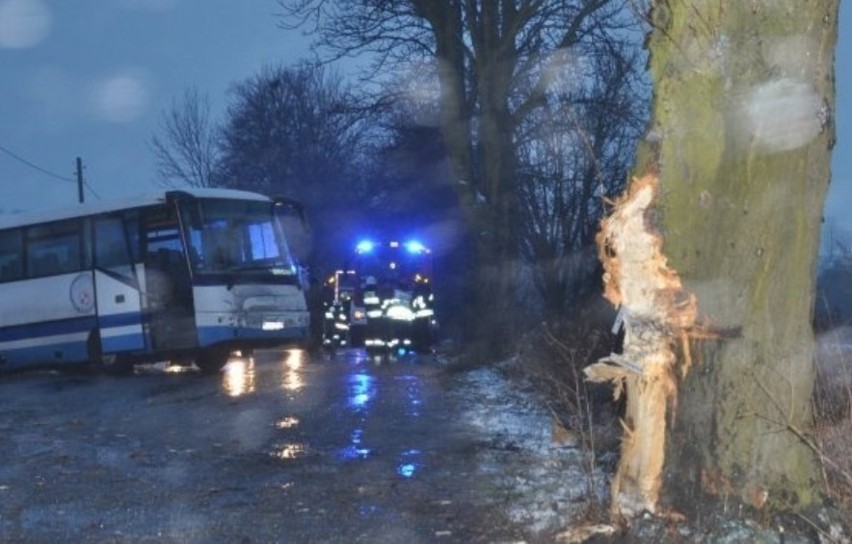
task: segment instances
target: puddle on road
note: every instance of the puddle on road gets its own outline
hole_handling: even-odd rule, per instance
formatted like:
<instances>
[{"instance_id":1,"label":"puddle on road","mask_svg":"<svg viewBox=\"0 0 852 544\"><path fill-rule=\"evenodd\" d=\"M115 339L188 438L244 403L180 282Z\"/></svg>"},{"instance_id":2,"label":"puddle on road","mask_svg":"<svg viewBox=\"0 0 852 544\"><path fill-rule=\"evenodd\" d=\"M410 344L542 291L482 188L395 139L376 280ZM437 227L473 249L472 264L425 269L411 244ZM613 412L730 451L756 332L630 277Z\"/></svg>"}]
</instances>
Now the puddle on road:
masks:
<instances>
[{"instance_id":1,"label":"puddle on road","mask_svg":"<svg viewBox=\"0 0 852 544\"><path fill-rule=\"evenodd\" d=\"M256 389L256 380L255 363L253 358L250 357L246 358L231 358L223 370L223 378L222 386L226 394L231 397L239 397L248 394L254 393Z\"/></svg>"},{"instance_id":2,"label":"puddle on road","mask_svg":"<svg viewBox=\"0 0 852 544\"><path fill-rule=\"evenodd\" d=\"M257 392L257 369L254 357L235 357L231 357L223 369L222 380L222 389L229 397L239 397L252 394ZM307 359L306 351L299 349L292 349L283 351L283 356L280 362L281 376L280 388L288 392L298 392L306 385L301 371Z\"/></svg>"},{"instance_id":3,"label":"puddle on road","mask_svg":"<svg viewBox=\"0 0 852 544\"><path fill-rule=\"evenodd\" d=\"M301 458L307 455L310 451L308 445L301 443L286 443L284 444L279 444L274 447L270 453L271 456L277 459L284 460L292 460Z\"/></svg>"},{"instance_id":4,"label":"puddle on road","mask_svg":"<svg viewBox=\"0 0 852 544\"><path fill-rule=\"evenodd\" d=\"M347 431L348 439L342 444L338 443L330 449L321 448L317 450L311 438L287 436L304 424L297 415L285 415L273 423L274 427L285 435L267 451L271 457L282 462L289 462L315 455L328 456L342 464L357 463L369 460L381 462L369 465L369 470L379 469L386 477L411 480L421 476L424 466L422 450L416 449L391 447L384 455L365 439L366 432L365 427L374 409L382 409L385 402L395 407L395 414L405 416L397 423L401 424L420 417L425 404L424 393L424 384L418 375L401 375L391 372L389 377L394 383L388 385L388 391L380 391L384 374L377 376L371 360L359 352L347 352L345 373L337 384L344 396L337 406L350 415L340 419L340 424L350 420L350 416L354 416ZM306 353L300 350L290 350L283 354L278 364L281 370L280 389L289 392L300 391L305 385L304 369L308 361ZM380 393L390 396L379 407ZM327 465L327 470L338 470L332 465ZM297 439L290 442L286 438Z\"/></svg>"},{"instance_id":5,"label":"puddle on road","mask_svg":"<svg viewBox=\"0 0 852 544\"><path fill-rule=\"evenodd\" d=\"M296 349L286 350L286 356L282 361L282 379L281 386L285 391L296 392L302 389L305 384L301 372L300 372L307 358L307 354L304 350Z\"/></svg>"},{"instance_id":6,"label":"puddle on road","mask_svg":"<svg viewBox=\"0 0 852 544\"><path fill-rule=\"evenodd\" d=\"M289 429L298 426L300 422L298 418L294 417L286 417L279 420L274 424L277 429Z\"/></svg>"}]
</instances>

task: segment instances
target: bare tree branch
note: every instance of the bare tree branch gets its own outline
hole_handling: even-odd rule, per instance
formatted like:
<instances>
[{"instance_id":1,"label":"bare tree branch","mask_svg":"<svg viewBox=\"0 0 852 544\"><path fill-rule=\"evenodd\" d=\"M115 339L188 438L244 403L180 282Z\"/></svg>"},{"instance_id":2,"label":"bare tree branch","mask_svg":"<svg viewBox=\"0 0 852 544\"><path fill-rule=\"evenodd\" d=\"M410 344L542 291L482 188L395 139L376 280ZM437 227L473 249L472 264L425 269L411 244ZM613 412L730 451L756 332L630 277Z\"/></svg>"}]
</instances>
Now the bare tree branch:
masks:
<instances>
[{"instance_id":1,"label":"bare tree branch","mask_svg":"<svg viewBox=\"0 0 852 544\"><path fill-rule=\"evenodd\" d=\"M156 135L149 141L156 158L157 172L161 178L161 183L166 186L187 185L191 187L209 187L212 183L212 176L217 159L216 139L217 129L211 120L209 101L206 95L201 95L197 89L192 88L185 91L182 102L174 101L170 110L162 112L160 123L161 136Z\"/></svg>"}]
</instances>

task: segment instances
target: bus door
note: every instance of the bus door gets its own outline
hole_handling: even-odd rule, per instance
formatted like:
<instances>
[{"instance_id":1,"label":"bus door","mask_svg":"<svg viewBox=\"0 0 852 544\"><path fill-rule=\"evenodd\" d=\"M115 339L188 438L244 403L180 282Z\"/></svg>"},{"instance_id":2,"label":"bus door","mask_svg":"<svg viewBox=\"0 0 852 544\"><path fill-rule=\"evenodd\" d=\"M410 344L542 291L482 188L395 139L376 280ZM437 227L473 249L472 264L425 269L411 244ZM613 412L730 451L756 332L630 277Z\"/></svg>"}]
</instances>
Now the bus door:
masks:
<instances>
[{"instance_id":1,"label":"bus door","mask_svg":"<svg viewBox=\"0 0 852 544\"><path fill-rule=\"evenodd\" d=\"M94 220L94 278L101 354L108 354L142 350L146 347L143 327L141 290L134 266L134 245L138 244L138 240L132 240L124 221L120 216L98 218Z\"/></svg>"},{"instance_id":2,"label":"bus door","mask_svg":"<svg viewBox=\"0 0 852 544\"><path fill-rule=\"evenodd\" d=\"M145 271L146 310L152 347L155 351L193 347L197 345L197 337L192 286L188 260L180 232L180 226L173 209L158 209L151 211L143 221L143 259Z\"/></svg>"}]
</instances>

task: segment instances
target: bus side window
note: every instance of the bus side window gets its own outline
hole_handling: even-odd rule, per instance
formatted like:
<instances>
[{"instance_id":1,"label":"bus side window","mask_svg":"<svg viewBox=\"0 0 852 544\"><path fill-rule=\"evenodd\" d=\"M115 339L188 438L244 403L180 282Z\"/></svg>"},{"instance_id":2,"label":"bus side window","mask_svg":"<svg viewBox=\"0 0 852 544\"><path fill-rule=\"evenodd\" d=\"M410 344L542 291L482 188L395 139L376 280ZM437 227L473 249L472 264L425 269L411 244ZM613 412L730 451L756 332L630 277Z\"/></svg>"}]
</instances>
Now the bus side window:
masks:
<instances>
[{"instance_id":1,"label":"bus side window","mask_svg":"<svg viewBox=\"0 0 852 544\"><path fill-rule=\"evenodd\" d=\"M22 232L19 230L13 230L0 233L0 281L6 282L22 279L23 275L22 244Z\"/></svg>"},{"instance_id":2,"label":"bus side window","mask_svg":"<svg viewBox=\"0 0 852 544\"><path fill-rule=\"evenodd\" d=\"M131 257L125 236L124 224L120 218L101 218L96 221L95 254L96 265L100 268L110 270L126 277L132 276L131 263Z\"/></svg>"},{"instance_id":3,"label":"bus side window","mask_svg":"<svg viewBox=\"0 0 852 544\"><path fill-rule=\"evenodd\" d=\"M4 263L0 269L0 281L12 281L21 279L22 275L22 264L20 258L15 258Z\"/></svg>"},{"instance_id":4,"label":"bus side window","mask_svg":"<svg viewBox=\"0 0 852 544\"><path fill-rule=\"evenodd\" d=\"M79 271L82 269L81 240L80 222L73 220L29 227L27 231L27 277L39 277Z\"/></svg>"},{"instance_id":5,"label":"bus side window","mask_svg":"<svg viewBox=\"0 0 852 544\"><path fill-rule=\"evenodd\" d=\"M34 276L40 276L55 275L62 272L62 265L58 256L54 253L46 253L33 259L32 271Z\"/></svg>"},{"instance_id":6,"label":"bus side window","mask_svg":"<svg viewBox=\"0 0 852 544\"><path fill-rule=\"evenodd\" d=\"M22 232L19 230L8 230L4 232L0 232L0 281L13 281L21 279L24 275L23 258L22 260L23 250Z\"/></svg>"}]
</instances>

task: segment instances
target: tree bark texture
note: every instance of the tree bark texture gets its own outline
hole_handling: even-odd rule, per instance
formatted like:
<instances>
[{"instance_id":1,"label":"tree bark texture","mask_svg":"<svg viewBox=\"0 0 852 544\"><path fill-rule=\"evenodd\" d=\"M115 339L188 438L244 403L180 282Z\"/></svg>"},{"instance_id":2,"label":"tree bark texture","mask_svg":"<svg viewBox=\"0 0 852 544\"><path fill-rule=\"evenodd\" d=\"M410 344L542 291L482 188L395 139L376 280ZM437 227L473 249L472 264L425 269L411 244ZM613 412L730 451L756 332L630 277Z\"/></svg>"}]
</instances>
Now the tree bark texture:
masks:
<instances>
[{"instance_id":1,"label":"tree bark texture","mask_svg":"<svg viewBox=\"0 0 852 544\"><path fill-rule=\"evenodd\" d=\"M614 378L626 391L625 440L613 504L615 512L630 515L658 508L656 493L642 486L660 478L663 498L675 509L685 508L703 492L739 499L757 508L800 508L816 503L821 497L821 479L817 456L807 444L813 429L811 398L814 380L812 319L816 262L822 213L830 175L830 157L834 139L834 49L837 31L838 0L657 0L651 9L650 66L655 90L651 128L637 156L636 173L649 174L659 183L657 196L644 213L646 223L658 234L667 265L682 280L682 289L671 293L673 297L695 297L699 323L656 323L679 357L659 379L642 367L617 374ZM648 331L628 315L627 355L631 339ZM659 433L659 402L668 408L667 432ZM647 463L648 456L663 452L665 463ZM648 435L666 442L646 444ZM671 379L677 380L674 392L666 390ZM678 334L689 341L681 345Z\"/></svg>"},{"instance_id":2,"label":"tree bark texture","mask_svg":"<svg viewBox=\"0 0 852 544\"><path fill-rule=\"evenodd\" d=\"M436 54L442 93L442 129L456 181L455 186L462 204L470 234L473 267L467 275L471 297L466 334L469 355L474 358L487 358L507 354L510 340L515 336L515 298L519 257L517 229L518 209L514 175L514 151L513 138L516 127L509 106L510 87L517 57L515 34L504 28L516 14L507 7L513 2L505 2L500 10L495 2L482 2L480 12L475 2L466 4L471 46L475 58L471 68L472 90L465 87L465 47L461 13L457 4L433 11L430 22L436 39ZM479 105L480 114L476 128L472 126L470 117L474 103ZM471 152L476 147L476 160Z\"/></svg>"}]
</instances>

